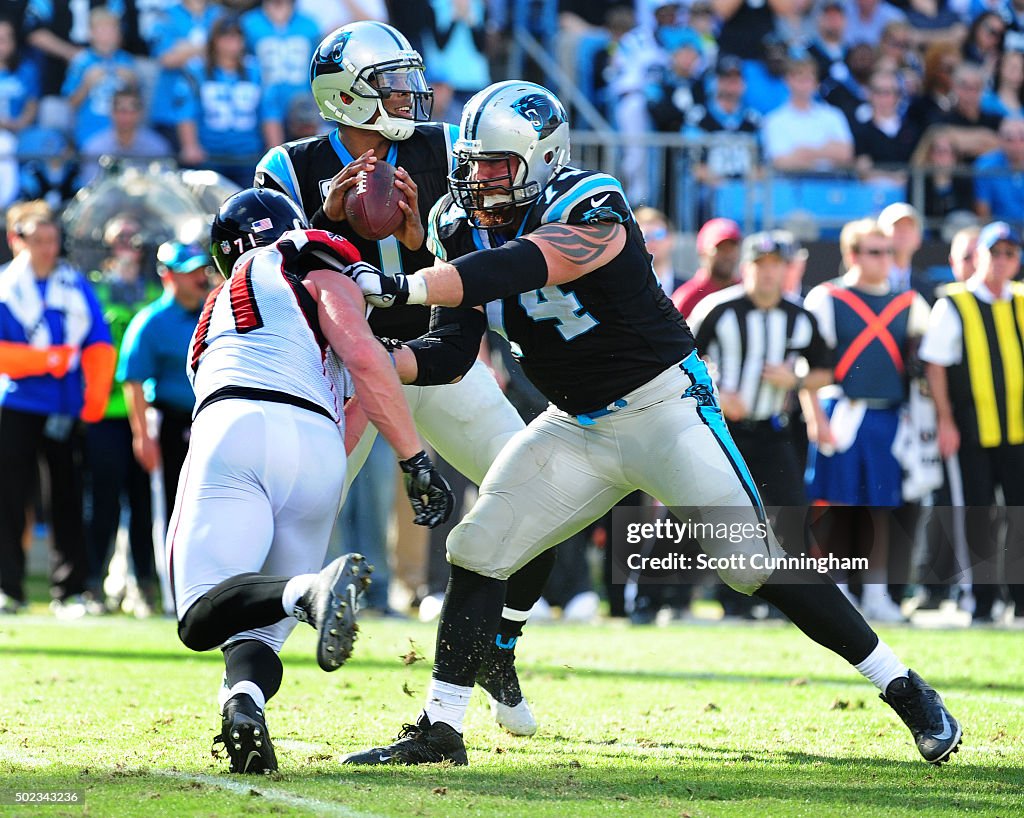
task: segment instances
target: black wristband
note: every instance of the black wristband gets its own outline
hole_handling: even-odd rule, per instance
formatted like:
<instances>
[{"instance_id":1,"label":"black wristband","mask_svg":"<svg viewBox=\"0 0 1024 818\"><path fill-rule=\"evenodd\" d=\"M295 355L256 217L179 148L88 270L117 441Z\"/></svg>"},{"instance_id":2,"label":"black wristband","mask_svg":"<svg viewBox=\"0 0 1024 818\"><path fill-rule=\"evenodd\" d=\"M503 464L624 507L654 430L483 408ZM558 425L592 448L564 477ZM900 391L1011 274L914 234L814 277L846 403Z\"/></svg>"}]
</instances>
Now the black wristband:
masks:
<instances>
[{"instance_id":1,"label":"black wristband","mask_svg":"<svg viewBox=\"0 0 1024 818\"><path fill-rule=\"evenodd\" d=\"M310 226L319 229L325 229L337 233L337 226L339 223L331 220L325 213L322 206L318 208L310 219Z\"/></svg>"},{"instance_id":2,"label":"black wristband","mask_svg":"<svg viewBox=\"0 0 1024 818\"><path fill-rule=\"evenodd\" d=\"M399 465L403 473L407 474L425 468L431 468L432 462L424 449L406 460L400 460Z\"/></svg>"},{"instance_id":3,"label":"black wristband","mask_svg":"<svg viewBox=\"0 0 1024 818\"><path fill-rule=\"evenodd\" d=\"M538 245L523 239L515 239L498 248L487 249L473 252L451 262L461 277L463 288L462 306L479 306L495 300L541 288L547 285L548 274L546 261Z\"/></svg>"}]
</instances>

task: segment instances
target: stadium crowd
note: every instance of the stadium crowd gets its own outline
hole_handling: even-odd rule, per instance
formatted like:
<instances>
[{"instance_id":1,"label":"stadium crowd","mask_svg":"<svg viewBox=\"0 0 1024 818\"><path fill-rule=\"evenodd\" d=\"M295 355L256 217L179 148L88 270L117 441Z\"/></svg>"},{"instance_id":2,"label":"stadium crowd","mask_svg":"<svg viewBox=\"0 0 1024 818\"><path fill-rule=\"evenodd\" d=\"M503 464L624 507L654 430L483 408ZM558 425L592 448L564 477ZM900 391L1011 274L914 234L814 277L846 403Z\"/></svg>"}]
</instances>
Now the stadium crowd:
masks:
<instances>
[{"instance_id":1,"label":"stadium crowd","mask_svg":"<svg viewBox=\"0 0 1024 818\"><path fill-rule=\"evenodd\" d=\"M1012 2L841 0L694 0L688 3L464 0L230 0L114 0L75 4L32 0L5 4L0 21L0 191L11 261L0 276L0 613L17 613L25 604L25 555L35 515L50 521L52 608L68 618L109 609L102 584L125 498L138 615L162 607L155 565L149 475L161 472L169 511L194 403L182 361L214 271L207 250L194 238L149 245L145 213L117 213L100 227L103 261L80 271L59 257L62 211L81 188L121 172L103 157L168 160L182 168L213 170L240 187L250 186L257 160L273 145L327 131L309 90L309 62L324 35L353 20L389 20L423 53L437 121L457 122L464 100L507 72L513 29L530 33L559 59L559 78L530 63L522 71L549 84L572 81L621 136L671 132L699 147L686 171L699 185L691 216L672 207L672 177L652 178L647 148L624 149L620 174L654 260L654 269L716 371L724 417L769 505L817 508L810 529L831 551L874 553L871 575L836 578L871 620L900 623L911 607L937 607L950 598L982 625L1009 615L1024 625L1024 585L1001 588L998 559L971 594L969 575L951 587L956 565L1006 552L1019 560L1024 544L999 539L995 502L1023 506L1010 476L1024 465L1024 406L1021 402L1024 296L1008 282L1019 277L1024 195L1024 15ZM415 606L424 620L437 616L447 575L443 546L449 528L414 530L386 450L360 475L328 556L389 539L394 579L379 570L368 609L387 616ZM743 233L743 212L722 210L720 192L729 181L760 182L767 168L784 180L807 176L835 189L849 185L880 191L887 207L846 213L838 239L842 269L823 270L795 235L759 216L761 230ZM562 545L545 597L568 620L590 620L599 612L599 584L612 612L641 624L688 615L693 588L647 585L641 576L620 587L592 580L591 545L608 545L610 518ZM527 421L545 406L496 335L485 356L513 404ZM713 592L725 615L754 619L775 614L719 584ZM73 307L50 313L51 298L23 294L21 269L56 287ZM914 259L927 238L949 242L948 264L926 266ZM972 510L953 530L921 509L951 506ZM679 228L695 218L698 263L689 270ZM980 354L1001 363L979 396ZM452 470L445 473L471 504L475 487ZM950 213L966 230L940 231ZM46 482L35 476L39 456L48 463Z\"/></svg>"}]
</instances>

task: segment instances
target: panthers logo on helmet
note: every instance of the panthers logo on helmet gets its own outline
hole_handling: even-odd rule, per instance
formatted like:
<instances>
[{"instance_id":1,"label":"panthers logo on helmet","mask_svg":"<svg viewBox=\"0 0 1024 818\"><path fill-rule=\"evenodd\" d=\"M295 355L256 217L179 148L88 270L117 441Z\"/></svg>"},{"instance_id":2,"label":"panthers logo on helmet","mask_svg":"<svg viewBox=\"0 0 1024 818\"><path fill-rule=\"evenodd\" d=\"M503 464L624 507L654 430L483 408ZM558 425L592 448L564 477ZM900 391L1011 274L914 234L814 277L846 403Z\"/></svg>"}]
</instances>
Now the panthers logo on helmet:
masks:
<instances>
[{"instance_id":1,"label":"panthers logo on helmet","mask_svg":"<svg viewBox=\"0 0 1024 818\"><path fill-rule=\"evenodd\" d=\"M528 120L537 132L540 139L545 138L555 131L565 120L564 114L547 95L534 93L525 96L512 103L512 108L519 114Z\"/></svg>"},{"instance_id":2,"label":"panthers logo on helmet","mask_svg":"<svg viewBox=\"0 0 1024 818\"><path fill-rule=\"evenodd\" d=\"M351 32L346 31L341 33L336 37L330 39L321 44L316 54L315 61L324 64L335 64L340 66L342 61L342 57L345 47L351 36Z\"/></svg>"}]
</instances>

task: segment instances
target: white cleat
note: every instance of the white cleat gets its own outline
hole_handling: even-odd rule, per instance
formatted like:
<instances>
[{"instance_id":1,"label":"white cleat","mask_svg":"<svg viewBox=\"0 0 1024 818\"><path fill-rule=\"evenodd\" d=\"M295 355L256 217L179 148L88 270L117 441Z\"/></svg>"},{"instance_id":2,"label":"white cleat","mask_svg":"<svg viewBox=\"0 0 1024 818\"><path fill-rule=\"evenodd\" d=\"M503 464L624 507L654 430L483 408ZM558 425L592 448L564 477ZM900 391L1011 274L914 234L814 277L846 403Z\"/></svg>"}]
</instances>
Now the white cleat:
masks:
<instances>
[{"instance_id":1,"label":"white cleat","mask_svg":"<svg viewBox=\"0 0 1024 818\"><path fill-rule=\"evenodd\" d=\"M512 707L501 703L488 695L491 703L491 710L497 724L514 735L527 737L535 734L538 728L537 722L524 696L516 706Z\"/></svg>"}]
</instances>

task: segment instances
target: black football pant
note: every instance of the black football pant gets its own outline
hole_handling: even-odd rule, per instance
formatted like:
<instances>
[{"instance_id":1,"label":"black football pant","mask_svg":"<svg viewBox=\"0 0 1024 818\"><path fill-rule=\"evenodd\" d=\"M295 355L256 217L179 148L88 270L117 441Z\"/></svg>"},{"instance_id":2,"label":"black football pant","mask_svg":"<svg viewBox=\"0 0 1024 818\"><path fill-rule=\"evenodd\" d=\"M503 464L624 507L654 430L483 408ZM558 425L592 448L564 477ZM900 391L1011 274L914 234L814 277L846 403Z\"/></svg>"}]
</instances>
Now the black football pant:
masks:
<instances>
[{"instance_id":1,"label":"black football pant","mask_svg":"<svg viewBox=\"0 0 1024 818\"><path fill-rule=\"evenodd\" d=\"M61 600L83 591L86 577L86 558L83 519L83 438L80 424L75 421L63 441L46 435L48 416L23 412L0 406L0 590L20 603L25 601L24 581L26 562L23 541L26 525L26 510L32 499L32 491L37 482L37 458L42 457L47 465L52 536L50 559L51 596Z\"/></svg>"}]
</instances>

